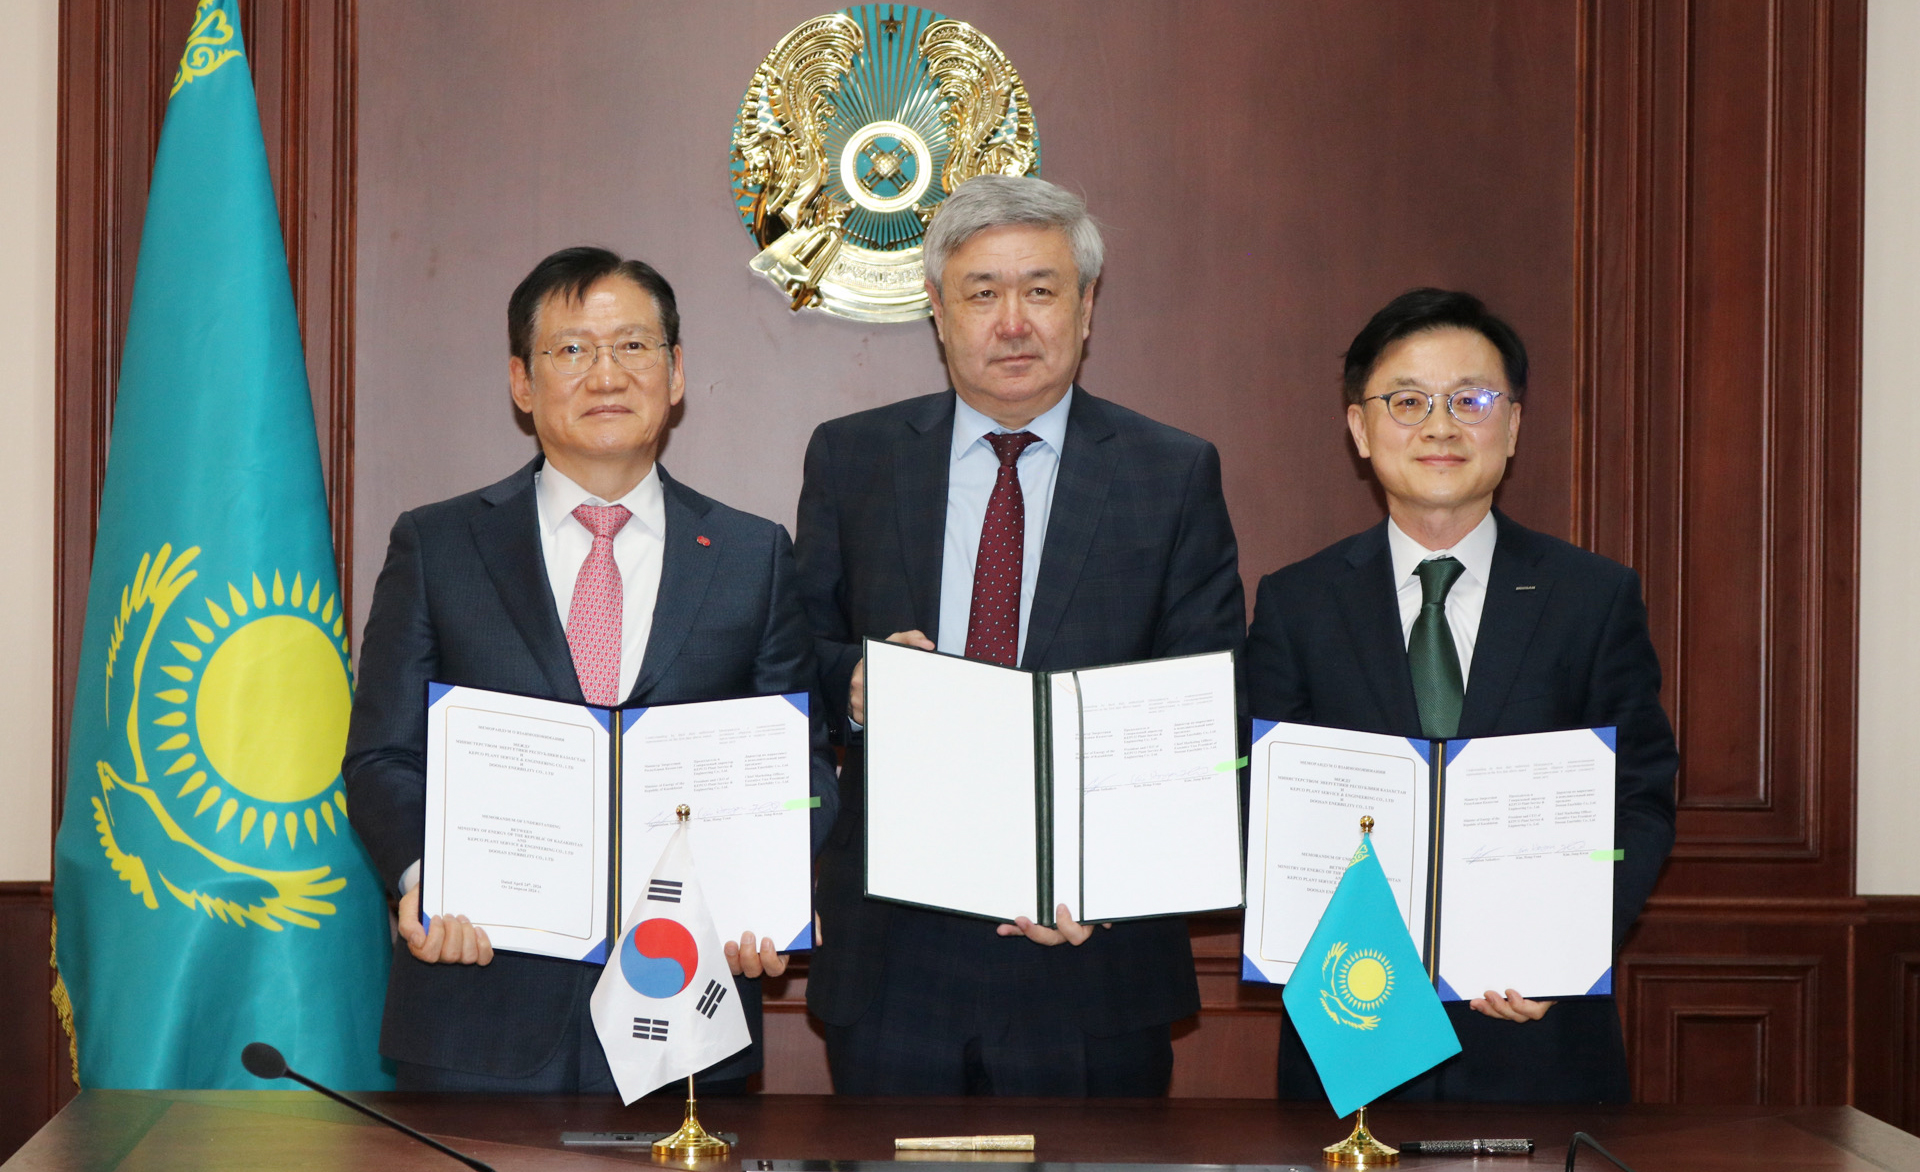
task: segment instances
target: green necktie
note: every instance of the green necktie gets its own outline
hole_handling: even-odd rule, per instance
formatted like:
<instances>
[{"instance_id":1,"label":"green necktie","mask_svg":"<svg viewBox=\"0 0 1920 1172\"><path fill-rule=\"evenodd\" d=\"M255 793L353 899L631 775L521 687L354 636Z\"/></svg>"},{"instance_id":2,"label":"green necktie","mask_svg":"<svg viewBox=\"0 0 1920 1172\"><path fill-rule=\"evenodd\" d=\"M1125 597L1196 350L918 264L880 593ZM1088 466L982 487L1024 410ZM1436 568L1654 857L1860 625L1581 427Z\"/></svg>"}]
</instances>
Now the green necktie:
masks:
<instances>
[{"instance_id":1,"label":"green necktie","mask_svg":"<svg viewBox=\"0 0 1920 1172\"><path fill-rule=\"evenodd\" d=\"M1422 605L1409 636L1408 651L1412 680L1424 736L1433 739L1453 738L1457 733L1464 692L1460 662L1444 609L1446 595L1465 567L1451 556L1423 561L1415 571L1422 582Z\"/></svg>"}]
</instances>

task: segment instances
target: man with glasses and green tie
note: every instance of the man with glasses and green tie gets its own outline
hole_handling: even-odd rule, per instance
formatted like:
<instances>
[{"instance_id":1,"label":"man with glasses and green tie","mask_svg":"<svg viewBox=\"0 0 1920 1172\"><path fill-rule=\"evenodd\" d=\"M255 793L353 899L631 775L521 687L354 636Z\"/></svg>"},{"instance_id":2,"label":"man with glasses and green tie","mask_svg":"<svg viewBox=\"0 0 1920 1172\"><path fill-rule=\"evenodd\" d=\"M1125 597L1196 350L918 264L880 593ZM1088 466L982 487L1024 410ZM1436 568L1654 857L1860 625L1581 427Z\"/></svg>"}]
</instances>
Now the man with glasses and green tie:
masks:
<instances>
[{"instance_id":1,"label":"man with glasses and green tie","mask_svg":"<svg viewBox=\"0 0 1920 1172\"><path fill-rule=\"evenodd\" d=\"M438 915L424 931L419 916L419 866L424 838L426 683L432 681L595 705L652 704L810 691L815 675L811 633L796 588L791 544L783 527L706 498L667 474L656 460L686 385L677 307L672 287L652 267L599 248L569 248L543 259L513 292L508 305L508 381L513 402L532 422L541 454L492 487L403 513L395 524L361 644L360 669L343 769L354 827L398 901L398 937L390 970L380 1052L394 1062L400 1090L535 1093L612 1093L616 1087L587 1010L600 968L572 961L493 951L484 929L457 915ZM785 970L774 943L748 934L724 946L755 1042L700 1075L704 1091L740 1091L761 1062L758 976ZM814 716L812 841L817 850L834 820L838 791L823 721Z\"/></svg>"},{"instance_id":2,"label":"man with glasses and green tie","mask_svg":"<svg viewBox=\"0 0 1920 1172\"><path fill-rule=\"evenodd\" d=\"M1247 651L1252 716L1419 738L1471 737L1617 725L1616 863L1613 928L1616 953L1652 888L1674 840L1676 745L1659 697L1660 677L1637 574L1618 563L1518 525L1493 508L1494 496L1517 445L1529 366L1524 345L1513 329L1469 294L1427 288L1404 293L1372 317L1345 354L1343 389L1351 438L1385 493L1387 520L1262 579ZM1509 987L1447 1005L1463 1051L1394 1093L1398 1098L1461 1101L1626 1101L1630 1093L1620 1020L1610 996L1551 1003ZM1280 1047L1280 1098L1319 1099L1324 1094L1290 1021Z\"/></svg>"}]
</instances>

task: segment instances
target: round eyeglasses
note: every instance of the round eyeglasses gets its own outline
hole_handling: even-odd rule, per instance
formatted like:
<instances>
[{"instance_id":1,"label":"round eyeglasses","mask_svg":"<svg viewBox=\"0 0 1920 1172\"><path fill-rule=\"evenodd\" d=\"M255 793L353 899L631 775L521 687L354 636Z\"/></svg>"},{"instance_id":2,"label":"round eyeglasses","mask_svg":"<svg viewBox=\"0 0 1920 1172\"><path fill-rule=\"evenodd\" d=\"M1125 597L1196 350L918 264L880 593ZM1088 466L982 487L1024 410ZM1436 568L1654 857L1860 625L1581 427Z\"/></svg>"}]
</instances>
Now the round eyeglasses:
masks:
<instances>
[{"instance_id":1,"label":"round eyeglasses","mask_svg":"<svg viewBox=\"0 0 1920 1172\"><path fill-rule=\"evenodd\" d=\"M1441 397L1407 388L1364 398L1382 400L1392 420L1404 426L1417 426L1426 420L1432 412L1436 398L1444 397L1449 414L1462 424L1473 425L1485 421L1492 413L1498 401L1506 393L1484 388L1471 387L1460 389Z\"/></svg>"},{"instance_id":2,"label":"round eyeglasses","mask_svg":"<svg viewBox=\"0 0 1920 1172\"><path fill-rule=\"evenodd\" d=\"M611 344L597 344L579 339L569 339L556 343L552 348L539 352L549 357L556 371L568 375L579 375L587 372L596 364L601 350L611 351L614 361L623 368L634 373L644 372L656 366L669 347L643 338L623 338Z\"/></svg>"}]
</instances>

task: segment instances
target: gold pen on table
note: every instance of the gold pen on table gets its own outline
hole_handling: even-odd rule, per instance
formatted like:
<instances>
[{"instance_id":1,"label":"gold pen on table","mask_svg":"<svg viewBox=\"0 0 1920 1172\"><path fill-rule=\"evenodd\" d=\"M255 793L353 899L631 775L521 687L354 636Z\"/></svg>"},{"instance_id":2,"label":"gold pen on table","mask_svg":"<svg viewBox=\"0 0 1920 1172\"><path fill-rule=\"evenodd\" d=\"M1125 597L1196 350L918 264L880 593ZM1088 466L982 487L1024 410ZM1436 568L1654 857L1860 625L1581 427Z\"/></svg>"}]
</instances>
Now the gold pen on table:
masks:
<instances>
[{"instance_id":1,"label":"gold pen on table","mask_svg":"<svg viewBox=\"0 0 1920 1172\"><path fill-rule=\"evenodd\" d=\"M1031 1134L991 1135L895 1138L895 1150L958 1151L1032 1151L1035 1147L1035 1137Z\"/></svg>"}]
</instances>

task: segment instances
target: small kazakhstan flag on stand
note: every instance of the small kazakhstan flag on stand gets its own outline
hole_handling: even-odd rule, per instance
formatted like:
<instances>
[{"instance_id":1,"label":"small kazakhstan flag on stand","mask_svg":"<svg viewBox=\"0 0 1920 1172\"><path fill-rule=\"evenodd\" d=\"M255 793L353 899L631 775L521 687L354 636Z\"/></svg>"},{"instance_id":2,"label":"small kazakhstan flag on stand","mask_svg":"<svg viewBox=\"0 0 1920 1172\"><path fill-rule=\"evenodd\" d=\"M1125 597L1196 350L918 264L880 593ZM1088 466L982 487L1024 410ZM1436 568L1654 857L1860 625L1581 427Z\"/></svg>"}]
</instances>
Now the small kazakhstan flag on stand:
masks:
<instances>
[{"instance_id":1,"label":"small kazakhstan flag on stand","mask_svg":"<svg viewBox=\"0 0 1920 1172\"><path fill-rule=\"evenodd\" d=\"M350 706L346 617L339 594L304 359L253 90L233 0L201 0L174 83L152 177L115 407L72 724L65 812L56 844L57 1001L69 999L82 1085L121 1088L220 1088L258 1085L237 1058L248 1041L270 1042L316 1079L352 1089L391 1086L375 1053L389 943L382 889L348 821L339 770Z\"/></svg>"},{"instance_id":2,"label":"small kazakhstan flag on stand","mask_svg":"<svg viewBox=\"0 0 1920 1172\"><path fill-rule=\"evenodd\" d=\"M1420 960L1368 836L1364 836L1284 990L1283 1001L1338 1116L1343 1117L1460 1051L1457 1037Z\"/></svg>"}]
</instances>

